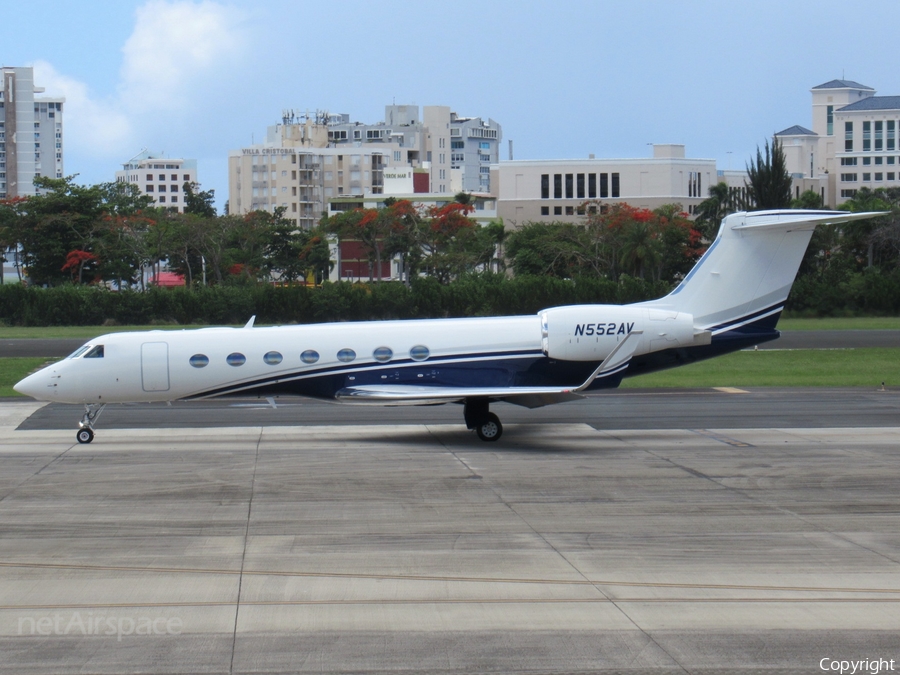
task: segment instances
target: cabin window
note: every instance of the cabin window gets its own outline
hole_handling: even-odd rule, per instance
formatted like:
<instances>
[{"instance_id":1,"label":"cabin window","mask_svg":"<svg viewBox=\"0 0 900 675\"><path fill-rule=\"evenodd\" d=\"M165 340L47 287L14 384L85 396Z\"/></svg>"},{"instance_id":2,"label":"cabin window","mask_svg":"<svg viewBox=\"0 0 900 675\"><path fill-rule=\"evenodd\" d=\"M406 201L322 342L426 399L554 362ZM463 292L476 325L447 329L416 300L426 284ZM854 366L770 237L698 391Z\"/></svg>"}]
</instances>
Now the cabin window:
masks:
<instances>
[{"instance_id":1,"label":"cabin window","mask_svg":"<svg viewBox=\"0 0 900 675\"><path fill-rule=\"evenodd\" d=\"M104 345L97 345L92 348L85 354L83 358L104 358Z\"/></svg>"},{"instance_id":2,"label":"cabin window","mask_svg":"<svg viewBox=\"0 0 900 675\"><path fill-rule=\"evenodd\" d=\"M90 345L86 345L81 347L70 355L68 358L72 359L77 358L80 356L90 348Z\"/></svg>"},{"instance_id":3,"label":"cabin window","mask_svg":"<svg viewBox=\"0 0 900 675\"><path fill-rule=\"evenodd\" d=\"M200 354L196 354L191 356L189 360L190 365L196 368L202 368L208 365L209 359L206 355Z\"/></svg>"},{"instance_id":4,"label":"cabin window","mask_svg":"<svg viewBox=\"0 0 900 675\"><path fill-rule=\"evenodd\" d=\"M242 365L246 362L246 358L243 354L239 353L232 353L227 356L226 360L229 365L237 367Z\"/></svg>"},{"instance_id":5,"label":"cabin window","mask_svg":"<svg viewBox=\"0 0 900 675\"><path fill-rule=\"evenodd\" d=\"M344 348L337 353L337 357L339 361L347 363L352 361L356 359L356 354L354 350L348 348Z\"/></svg>"},{"instance_id":6,"label":"cabin window","mask_svg":"<svg viewBox=\"0 0 900 675\"><path fill-rule=\"evenodd\" d=\"M314 350L307 350L302 353L300 358L304 363L311 364L316 363L319 359L319 354Z\"/></svg>"},{"instance_id":7,"label":"cabin window","mask_svg":"<svg viewBox=\"0 0 900 675\"><path fill-rule=\"evenodd\" d=\"M412 360L417 361L424 361L429 357L430 353L429 349L427 347L420 345L411 348L410 352L410 356Z\"/></svg>"},{"instance_id":8,"label":"cabin window","mask_svg":"<svg viewBox=\"0 0 900 675\"><path fill-rule=\"evenodd\" d=\"M268 365L277 365L281 363L283 359L282 354L276 351L270 351L264 355L264 362Z\"/></svg>"},{"instance_id":9,"label":"cabin window","mask_svg":"<svg viewBox=\"0 0 900 675\"><path fill-rule=\"evenodd\" d=\"M384 346L378 348L374 350L373 355L374 359L379 362L383 363L387 362L391 360L393 356L393 351L388 347Z\"/></svg>"}]
</instances>

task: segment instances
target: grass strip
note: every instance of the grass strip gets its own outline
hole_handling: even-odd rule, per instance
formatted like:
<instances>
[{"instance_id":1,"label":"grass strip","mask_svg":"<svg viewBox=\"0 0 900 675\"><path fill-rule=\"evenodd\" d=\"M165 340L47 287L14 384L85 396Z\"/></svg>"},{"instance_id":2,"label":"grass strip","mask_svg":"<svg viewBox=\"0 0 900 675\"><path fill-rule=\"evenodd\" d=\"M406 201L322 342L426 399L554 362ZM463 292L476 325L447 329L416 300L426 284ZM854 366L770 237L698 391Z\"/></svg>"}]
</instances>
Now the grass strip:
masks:
<instances>
[{"instance_id":1,"label":"grass strip","mask_svg":"<svg viewBox=\"0 0 900 675\"><path fill-rule=\"evenodd\" d=\"M20 397L21 395L13 390L13 385L30 373L45 365L55 361L55 359L44 357L12 357L8 358L0 358L0 397Z\"/></svg>"},{"instance_id":2,"label":"grass strip","mask_svg":"<svg viewBox=\"0 0 900 675\"><path fill-rule=\"evenodd\" d=\"M868 348L839 350L773 350L743 351L673 369L625 379L622 388L761 387L840 387L863 386L880 387L883 381L889 386L900 386L900 348Z\"/></svg>"},{"instance_id":3,"label":"grass strip","mask_svg":"<svg viewBox=\"0 0 900 675\"><path fill-rule=\"evenodd\" d=\"M829 317L827 318L782 318L779 322L777 328L784 331L816 331L839 330L900 330L900 317L851 317L835 318Z\"/></svg>"}]
</instances>

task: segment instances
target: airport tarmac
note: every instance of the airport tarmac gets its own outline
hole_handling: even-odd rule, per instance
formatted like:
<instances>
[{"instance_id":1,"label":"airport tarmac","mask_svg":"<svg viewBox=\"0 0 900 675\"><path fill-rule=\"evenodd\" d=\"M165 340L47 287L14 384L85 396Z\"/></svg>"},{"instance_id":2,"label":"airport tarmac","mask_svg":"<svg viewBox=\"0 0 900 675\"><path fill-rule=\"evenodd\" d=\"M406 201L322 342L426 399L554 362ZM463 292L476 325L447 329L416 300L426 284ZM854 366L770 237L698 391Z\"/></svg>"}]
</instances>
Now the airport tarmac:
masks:
<instances>
[{"instance_id":1,"label":"airport tarmac","mask_svg":"<svg viewBox=\"0 0 900 675\"><path fill-rule=\"evenodd\" d=\"M840 397L818 399L822 423L804 426L805 409L793 420L785 402L805 397L785 390L768 403L764 394L682 392L682 397L638 392L632 402L646 414L656 406L673 413L679 400L686 420L707 424L658 427L651 416L630 428L538 417L538 410L513 419L511 406L504 406L505 434L499 443L482 443L454 418L408 416L407 409L384 409L374 421L359 416L376 411L315 404L315 423L270 424L269 409L209 405L183 428L154 428L167 412L150 407L137 412L152 420L140 429L105 412L95 442L87 446L74 443L74 419L64 428L48 428L69 410L22 402L0 402L0 672L177 673L417 672L564 673L820 673L822 660L892 659L900 668L900 507L900 434L898 392L843 392L846 408L877 408L866 425L837 415ZM776 423L749 428L717 425L715 410L759 407L753 419L762 420L769 404L782 409ZM222 426L246 414L258 417L257 426ZM345 418L320 418L326 408ZM569 403L546 410L574 410Z\"/></svg>"}]
</instances>

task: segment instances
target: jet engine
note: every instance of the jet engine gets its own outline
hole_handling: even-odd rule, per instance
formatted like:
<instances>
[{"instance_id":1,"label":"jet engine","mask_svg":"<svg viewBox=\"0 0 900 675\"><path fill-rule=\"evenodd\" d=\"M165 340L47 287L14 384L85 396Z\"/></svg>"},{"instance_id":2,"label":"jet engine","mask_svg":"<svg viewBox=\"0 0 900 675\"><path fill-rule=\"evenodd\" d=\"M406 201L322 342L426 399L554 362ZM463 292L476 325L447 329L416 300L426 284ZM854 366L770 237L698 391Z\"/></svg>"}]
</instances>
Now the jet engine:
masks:
<instances>
[{"instance_id":1,"label":"jet engine","mask_svg":"<svg viewBox=\"0 0 900 675\"><path fill-rule=\"evenodd\" d=\"M634 331L642 331L641 341L634 353L643 354L672 348L710 344L710 332L695 329L692 315L679 312L631 306L607 305L581 305L552 308L540 312L543 353L552 358L571 361L602 361L626 335Z\"/></svg>"}]
</instances>

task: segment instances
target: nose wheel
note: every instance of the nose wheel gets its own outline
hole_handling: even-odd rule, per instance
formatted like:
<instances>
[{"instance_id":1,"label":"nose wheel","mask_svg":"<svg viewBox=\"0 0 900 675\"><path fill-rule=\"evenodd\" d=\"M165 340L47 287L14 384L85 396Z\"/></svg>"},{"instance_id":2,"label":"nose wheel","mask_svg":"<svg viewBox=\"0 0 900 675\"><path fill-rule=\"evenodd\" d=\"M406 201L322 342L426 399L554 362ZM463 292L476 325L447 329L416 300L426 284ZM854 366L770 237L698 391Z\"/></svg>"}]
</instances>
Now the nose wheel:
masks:
<instances>
[{"instance_id":1,"label":"nose wheel","mask_svg":"<svg viewBox=\"0 0 900 675\"><path fill-rule=\"evenodd\" d=\"M79 428L76 434L76 439L79 444L87 444L92 442L94 438L94 433L93 426L107 404L86 404L84 414L79 424Z\"/></svg>"}]
</instances>

